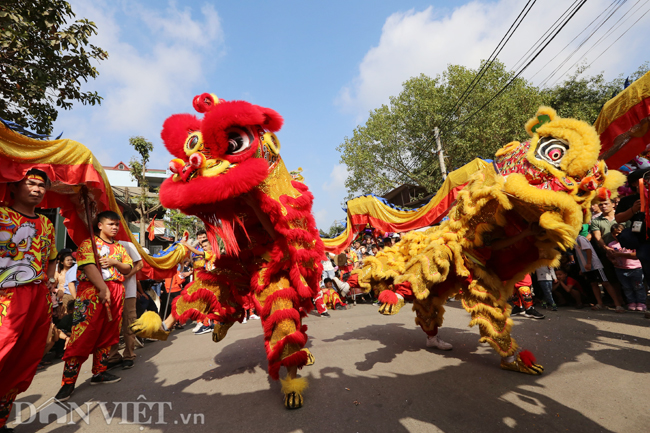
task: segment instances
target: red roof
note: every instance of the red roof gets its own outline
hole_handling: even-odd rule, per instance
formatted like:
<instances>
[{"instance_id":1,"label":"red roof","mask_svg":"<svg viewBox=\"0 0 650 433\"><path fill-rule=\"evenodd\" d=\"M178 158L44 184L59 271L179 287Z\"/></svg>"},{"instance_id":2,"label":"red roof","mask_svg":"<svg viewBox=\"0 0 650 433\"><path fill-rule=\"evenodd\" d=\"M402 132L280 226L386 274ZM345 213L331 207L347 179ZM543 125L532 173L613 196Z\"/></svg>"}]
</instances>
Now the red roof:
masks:
<instances>
[{"instance_id":1,"label":"red roof","mask_svg":"<svg viewBox=\"0 0 650 433\"><path fill-rule=\"evenodd\" d=\"M113 167L104 166L105 169L120 170L125 171L129 171L130 169L127 164L126 164L121 161L115 166Z\"/></svg>"}]
</instances>

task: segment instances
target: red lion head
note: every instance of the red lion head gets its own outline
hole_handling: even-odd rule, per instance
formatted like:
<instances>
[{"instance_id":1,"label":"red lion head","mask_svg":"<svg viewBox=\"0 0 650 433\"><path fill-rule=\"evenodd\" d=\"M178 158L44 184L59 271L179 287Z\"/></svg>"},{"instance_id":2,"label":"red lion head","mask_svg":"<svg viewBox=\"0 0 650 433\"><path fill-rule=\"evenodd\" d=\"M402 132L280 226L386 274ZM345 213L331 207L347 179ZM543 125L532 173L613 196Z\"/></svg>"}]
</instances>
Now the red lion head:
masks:
<instances>
[{"instance_id":1,"label":"red lion head","mask_svg":"<svg viewBox=\"0 0 650 433\"><path fill-rule=\"evenodd\" d=\"M214 95L205 93L194 98L193 105L197 112L204 113L202 120L191 114L179 114L169 117L164 123L161 135L166 147L176 158L170 162L169 168L174 174L161 185L160 200L164 207L179 209L186 213L196 214L207 211L219 217L222 210L229 214L237 207L233 199L252 190L268 177L269 167L279 156L279 143L274 134L282 127L283 119L276 111L243 101L221 101Z\"/></svg>"}]
</instances>

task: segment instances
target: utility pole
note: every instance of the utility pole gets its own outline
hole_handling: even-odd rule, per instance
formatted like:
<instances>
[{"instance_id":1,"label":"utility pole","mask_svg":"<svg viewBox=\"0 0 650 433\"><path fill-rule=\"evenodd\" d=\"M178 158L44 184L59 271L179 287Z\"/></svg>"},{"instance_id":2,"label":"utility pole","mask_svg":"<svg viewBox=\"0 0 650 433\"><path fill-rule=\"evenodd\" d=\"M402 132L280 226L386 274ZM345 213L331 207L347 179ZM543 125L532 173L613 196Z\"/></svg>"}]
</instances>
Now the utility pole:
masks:
<instances>
[{"instance_id":1,"label":"utility pole","mask_svg":"<svg viewBox=\"0 0 650 433\"><path fill-rule=\"evenodd\" d=\"M435 127L434 130L435 139L437 144L437 152L438 154L440 167L443 179L444 181L447 178L446 169L442 147L440 137L440 132L438 127Z\"/></svg>"}]
</instances>

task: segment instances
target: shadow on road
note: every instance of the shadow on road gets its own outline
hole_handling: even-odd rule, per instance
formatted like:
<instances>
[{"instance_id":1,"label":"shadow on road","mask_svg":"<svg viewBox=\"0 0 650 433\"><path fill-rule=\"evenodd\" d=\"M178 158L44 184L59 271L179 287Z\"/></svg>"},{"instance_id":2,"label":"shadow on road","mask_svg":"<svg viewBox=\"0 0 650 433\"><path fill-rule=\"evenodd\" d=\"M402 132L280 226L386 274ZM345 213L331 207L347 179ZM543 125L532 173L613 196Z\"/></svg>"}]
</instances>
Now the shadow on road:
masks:
<instances>
[{"instance_id":1,"label":"shadow on road","mask_svg":"<svg viewBox=\"0 0 650 433\"><path fill-rule=\"evenodd\" d=\"M444 432L493 432L514 431L541 432L568 431L607 432L600 424L576 410L549 397L546 386L536 377L500 370L498 356L478 343L476 334L468 329L441 328L441 337L455 345L452 352L437 352L424 348L425 337L421 330L385 319L387 323L364 326L323 341L318 350L333 350L342 342L370 340L379 343L379 349L365 353L365 360L355 363L356 371L336 365L324 366L316 362L317 378L311 377L304 409L289 412L283 408L279 383L267 379L270 389L253 391L220 389L221 381L240 375L251 375L267 367L262 336L223 342L214 360L218 367L200 371L185 370L186 379L170 384L148 360L174 341L156 343L138 352L138 368L118 384L88 393L87 384L79 387L72 400L80 405L92 398L107 402L104 408L116 416L108 427L101 414L103 409L96 404L92 411L93 431L110 431L124 418L133 420L134 407L126 407L119 402L137 402L142 395L150 405L169 403L164 415L164 424L157 424L155 408L148 411L150 422L140 423L149 431L179 431L179 427L196 432L263 431L276 432L339 432L358 431L380 432L437 431L433 426ZM527 335L527 341L518 341L521 346L532 351L546 368L544 378L557 373L564 366L588 355L598 362L635 373L648 373L650 369L647 359L650 339L639 337L647 334L648 324L637 316L610 318L608 313L562 312L545 321L515 318L514 335ZM411 374L372 374L377 364L392 364L399 355L422 352L431 359L431 371ZM35 432L47 426L66 432L76 431L87 426L71 413L74 425L56 426L56 418L19 426L21 433ZM624 334L603 330L609 320L625 323L632 334ZM214 384L209 394L187 389L201 380ZM439 357L459 360L457 365L435 365ZM301 375L309 377L309 368L305 368ZM600 323L596 325L593 319L596 315Z\"/></svg>"}]
</instances>

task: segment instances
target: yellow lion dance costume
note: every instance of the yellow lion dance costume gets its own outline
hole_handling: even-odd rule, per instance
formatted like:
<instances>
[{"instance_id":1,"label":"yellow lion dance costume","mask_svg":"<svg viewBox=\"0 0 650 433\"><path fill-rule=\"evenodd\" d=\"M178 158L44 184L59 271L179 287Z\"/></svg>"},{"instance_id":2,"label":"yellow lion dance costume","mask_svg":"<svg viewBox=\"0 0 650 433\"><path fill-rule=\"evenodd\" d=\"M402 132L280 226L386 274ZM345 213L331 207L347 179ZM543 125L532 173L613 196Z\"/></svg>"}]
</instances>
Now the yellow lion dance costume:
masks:
<instances>
[{"instance_id":1,"label":"yellow lion dance costume","mask_svg":"<svg viewBox=\"0 0 650 433\"><path fill-rule=\"evenodd\" d=\"M529 351L517 353L518 346L510 335L512 324L508 299L512 296L514 287L525 275L543 265L558 266L561 252L574 244L582 224L590 219L590 206L593 198L611 195L626 179L619 171L608 171L604 161L598 161L600 143L596 130L585 122L559 117L553 109L541 106L535 117L527 122L526 130L532 138L526 142L511 142L497 152L494 165L476 173L460 193L447 221L424 232L413 232L404 236L400 243L364 260L364 269L354 271L349 282L375 292L381 304L379 312L388 315L396 314L406 301L412 300L417 323L430 338L436 336L438 328L443 322L444 304L449 297L461 298L463 307L471 314L470 326L478 324L482 342L488 342L502 357L501 365L503 369L538 375L544 371Z\"/></svg>"}]
</instances>

